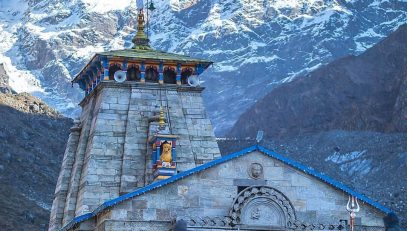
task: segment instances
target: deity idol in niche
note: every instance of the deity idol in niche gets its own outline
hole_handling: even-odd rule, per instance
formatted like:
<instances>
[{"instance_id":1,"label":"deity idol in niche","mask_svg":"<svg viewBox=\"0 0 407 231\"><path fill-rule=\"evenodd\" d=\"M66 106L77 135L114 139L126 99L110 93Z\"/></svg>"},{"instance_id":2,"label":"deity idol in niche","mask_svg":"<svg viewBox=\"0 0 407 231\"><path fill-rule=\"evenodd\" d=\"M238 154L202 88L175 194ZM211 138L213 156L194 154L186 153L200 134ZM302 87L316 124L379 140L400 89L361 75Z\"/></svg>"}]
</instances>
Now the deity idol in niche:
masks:
<instances>
[{"instance_id":1,"label":"deity idol in niche","mask_svg":"<svg viewBox=\"0 0 407 231\"><path fill-rule=\"evenodd\" d=\"M161 150L160 161L163 162L170 163L172 160L172 146L170 142L164 141L161 145Z\"/></svg>"}]
</instances>

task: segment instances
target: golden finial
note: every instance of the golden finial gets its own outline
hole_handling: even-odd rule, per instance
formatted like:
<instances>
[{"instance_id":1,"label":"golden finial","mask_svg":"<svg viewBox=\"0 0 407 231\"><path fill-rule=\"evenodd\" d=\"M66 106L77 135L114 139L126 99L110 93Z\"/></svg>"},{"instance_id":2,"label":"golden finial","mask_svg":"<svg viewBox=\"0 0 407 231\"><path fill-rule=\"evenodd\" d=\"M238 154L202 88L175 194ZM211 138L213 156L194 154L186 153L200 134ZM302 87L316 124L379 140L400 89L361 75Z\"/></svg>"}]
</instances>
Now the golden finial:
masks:
<instances>
[{"instance_id":1,"label":"golden finial","mask_svg":"<svg viewBox=\"0 0 407 231\"><path fill-rule=\"evenodd\" d=\"M165 128L165 114L163 108L163 107L160 108L159 121L159 127L161 130Z\"/></svg>"},{"instance_id":2,"label":"golden finial","mask_svg":"<svg viewBox=\"0 0 407 231\"><path fill-rule=\"evenodd\" d=\"M133 37L132 41L134 44L133 49L135 49L146 50L151 49L149 44L149 40L147 36L144 31L144 25L145 21L144 19L143 2L142 0L138 0L137 2L138 18L137 32L135 36Z\"/></svg>"}]
</instances>

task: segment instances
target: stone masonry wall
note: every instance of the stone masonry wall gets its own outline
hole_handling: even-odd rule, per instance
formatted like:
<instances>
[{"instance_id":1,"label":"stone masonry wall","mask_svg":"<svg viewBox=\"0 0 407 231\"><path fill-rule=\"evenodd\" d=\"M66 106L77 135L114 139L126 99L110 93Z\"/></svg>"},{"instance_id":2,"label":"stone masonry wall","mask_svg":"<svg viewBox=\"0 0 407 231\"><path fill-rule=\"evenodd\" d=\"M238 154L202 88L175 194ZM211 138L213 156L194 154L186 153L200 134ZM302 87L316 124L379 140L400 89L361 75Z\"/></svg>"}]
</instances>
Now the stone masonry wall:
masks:
<instances>
[{"instance_id":1,"label":"stone masonry wall","mask_svg":"<svg viewBox=\"0 0 407 231\"><path fill-rule=\"evenodd\" d=\"M62 167L58 178L56 187L55 192L55 199L54 197L51 213L49 227L50 230L53 230L61 228L64 212L64 208L67 195L69 187L70 177L71 177L72 167L74 163L75 157L75 152L78 145L80 132L79 122L75 121L74 125L71 129L71 132L68 139L62 163Z\"/></svg>"},{"instance_id":2,"label":"stone masonry wall","mask_svg":"<svg viewBox=\"0 0 407 231\"><path fill-rule=\"evenodd\" d=\"M94 101L91 99L85 107L83 107L79 125L81 129L78 144L75 150L74 161L72 168L64 209L64 214L62 222L62 225L66 224L75 217L76 213L77 195L78 195L80 176L81 178L84 157L87 145L92 118L93 112Z\"/></svg>"},{"instance_id":3,"label":"stone masonry wall","mask_svg":"<svg viewBox=\"0 0 407 231\"><path fill-rule=\"evenodd\" d=\"M102 82L91 95L87 96L81 104L83 109L80 121L81 131L78 138L77 147L70 154L73 158L73 163L64 162L62 168L66 179L64 185L67 189L65 202L62 197L58 197L58 205L63 213L62 224L66 224L75 217L91 211L104 202L118 196L132 191L149 183L145 174L151 172L151 150L147 142L148 129L151 118L157 116L161 105L167 109L167 122L173 134L179 136L176 149L178 171L184 171L206 162L221 157L210 122L205 113L201 94L202 88L181 87L174 85ZM55 230L62 225L57 224L49 229Z\"/></svg>"},{"instance_id":4,"label":"stone masonry wall","mask_svg":"<svg viewBox=\"0 0 407 231\"><path fill-rule=\"evenodd\" d=\"M111 209L105 214L103 219L99 219L97 225L99 231L153 230L148 222L161 222L163 226L168 226L173 219L206 217L227 216L238 193L238 186L245 186L241 184L263 184L275 188L284 194L291 202L295 209L297 220L310 223L338 224L340 219L349 219L349 215L346 210L348 195L317 179L258 152L254 152L211 168L204 171L129 200L122 202ZM382 220L383 214L374 208L364 203L360 203L361 208L358 214L362 225L383 226ZM261 163L264 170L264 180L258 181L250 180L247 170L251 163ZM197 227L190 230L202 230Z\"/></svg>"}]
</instances>

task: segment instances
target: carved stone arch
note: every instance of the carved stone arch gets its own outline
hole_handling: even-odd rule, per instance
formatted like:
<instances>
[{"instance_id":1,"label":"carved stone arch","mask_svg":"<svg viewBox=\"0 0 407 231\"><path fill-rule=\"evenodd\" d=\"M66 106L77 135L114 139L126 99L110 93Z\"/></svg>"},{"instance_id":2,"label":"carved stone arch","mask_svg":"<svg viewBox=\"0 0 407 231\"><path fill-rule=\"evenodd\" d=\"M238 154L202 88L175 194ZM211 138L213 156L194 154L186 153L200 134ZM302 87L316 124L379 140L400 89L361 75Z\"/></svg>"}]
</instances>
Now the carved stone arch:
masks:
<instances>
[{"instance_id":1,"label":"carved stone arch","mask_svg":"<svg viewBox=\"0 0 407 231\"><path fill-rule=\"evenodd\" d=\"M141 77L140 76L140 69L139 65L131 63L131 64L128 65L127 74L127 80L132 81L139 81Z\"/></svg>"},{"instance_id":2,"label":"carved stone arch","mask_svg":"<svg viewBox=\"0 0 407 231\"><path fill-rule=\"evenodd\" d=\"M163 75L164 79L164 83L175 84L176 84L176 67L169 66L165 66L167 67L164 67Z\"/></svg>"},{"instance_id":3,"label":"carved stone arch","mask_svg":"<svg viewBox=\"0 0 407 231\"><path fill-rule=\"evenodd\" d=\"M242 227L246 227L265 229L273 227L280 228L286 228L291 227L296 220L296 217L294 207L286 196L278 190L267 186L252 186L254 187L249 187L240 192L234 201L230 212L230 216L232 220L231 224L234 226L239 225Z\"/></svg>"},{"instance_id":4,"label":"carved stone arch","mask_svg":"<svg viewBox=\"0 0 407 231\"><path fill-rule=\"evenodd\" d=\"M158 82L159 78L159 76L158 67L155 65L150 65L146 67L145 74L145 78L146 82Z\"/></svg>"},{"instance_id":5,"label":"carved stone arch","mask_svg":"<svg viewBox=\"0 0 407 231\"><path fill-rule=\"evenodd\" d=\"M182 67L181 76L181 83L183 84L187 84L188 82L188 77L194 74L194 72L192 68L190 67L184 67L183 69Z\"/></svg>"}]
</instances>

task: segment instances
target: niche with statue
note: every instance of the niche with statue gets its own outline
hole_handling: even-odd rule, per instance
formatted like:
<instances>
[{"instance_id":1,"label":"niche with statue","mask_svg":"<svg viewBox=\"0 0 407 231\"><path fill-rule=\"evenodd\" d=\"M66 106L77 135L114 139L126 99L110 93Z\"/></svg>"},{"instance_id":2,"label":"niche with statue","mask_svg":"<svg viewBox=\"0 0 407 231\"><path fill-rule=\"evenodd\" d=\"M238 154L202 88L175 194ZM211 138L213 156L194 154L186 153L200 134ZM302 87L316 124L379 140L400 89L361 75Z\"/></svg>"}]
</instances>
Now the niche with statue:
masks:
<instances>
[{"instance_id":1,"label":"niche with statue","mask_svg":"<svg viewBox=\"0 0 407 231\"><path fill-rule=\"evenodd\" d=\"M173 135L165 134L155 134L152 138L151 142L152 144L152 159L153 175L154 181L159 180L166 179L176 174L177 173L176 166L176 144L177 136Z\"/></svg>"}]
</instances>

